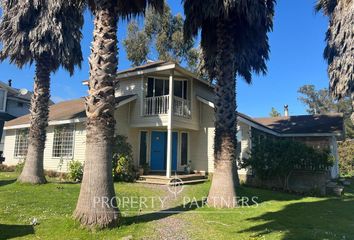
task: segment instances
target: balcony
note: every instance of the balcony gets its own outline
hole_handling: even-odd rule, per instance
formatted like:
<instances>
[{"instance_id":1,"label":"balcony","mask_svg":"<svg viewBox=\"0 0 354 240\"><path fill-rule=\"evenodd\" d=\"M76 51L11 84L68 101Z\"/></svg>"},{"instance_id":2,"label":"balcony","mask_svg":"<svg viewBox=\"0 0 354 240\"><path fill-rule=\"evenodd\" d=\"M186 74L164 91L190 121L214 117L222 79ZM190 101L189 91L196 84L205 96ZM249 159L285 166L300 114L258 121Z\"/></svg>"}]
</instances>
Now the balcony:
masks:
<instances>
[{"instance_id":1,"label":"balcony","mask_svg":"<svg viewBox=\"0 0 354 240\"><path fill-rule=\"evenodd\" d=\"M169 108L169 95L162 95L164 96L148 97L144 98L144 113L143 111L144 116L151 116L163 114L168 114ZM189 118L191 117L191 104L190 100L188 100L175 96L173 98L173 114L180 117Z\"/></svg>"}]
</instances>

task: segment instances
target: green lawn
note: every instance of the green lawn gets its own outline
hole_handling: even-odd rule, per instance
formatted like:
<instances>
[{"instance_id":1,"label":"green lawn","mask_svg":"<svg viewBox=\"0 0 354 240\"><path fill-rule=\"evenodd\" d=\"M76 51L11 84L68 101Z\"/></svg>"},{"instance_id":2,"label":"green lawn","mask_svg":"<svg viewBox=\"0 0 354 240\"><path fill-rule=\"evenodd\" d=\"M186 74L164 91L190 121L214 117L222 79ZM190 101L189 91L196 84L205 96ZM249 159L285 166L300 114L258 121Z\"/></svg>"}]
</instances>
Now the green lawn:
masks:
<instances>
[{"instance_id":1,"label":"green lawn","mask_svg":"<svg viewBox=\"0 0 354 240\"><path fill-rule=\"evenodd\" d=\"M345 195L341 198L329 197L325 198L303 197L259 189L240 187L237 195L246 197L250 199L254 196L257 203L252 205L229 210L218 210L207 207L196 208L196 204L201 205L201 199L206 196L210 183L186 186L176 199L171 199L166 213L155 213L161 208L157 203L153 208L150 201L145 205L149 206L139 211L139 207L127 207L122 209L123 217L122 225L115 229L92 232L81 228L71 217L78 195L80 186L76 184L65 184L52 182L41 186L22 185L15 182L16 174L12 173L0 173L0 239L16 238L29 239L118 239L128 236L138 239L144 238L149 239L156 235L156 229L162 226L163 220L172 219L184 222L182 231L192 239L350 239L354 239L354 187L347 188ZM168 193L163 187L149 186L138 184L119 183L115 185L118 197L151 197L164 196ZM29 223L35 216L41 224L33 227ZM192 204L184 204L188 199L199 201Z\"/></svg>"}]
</instances>

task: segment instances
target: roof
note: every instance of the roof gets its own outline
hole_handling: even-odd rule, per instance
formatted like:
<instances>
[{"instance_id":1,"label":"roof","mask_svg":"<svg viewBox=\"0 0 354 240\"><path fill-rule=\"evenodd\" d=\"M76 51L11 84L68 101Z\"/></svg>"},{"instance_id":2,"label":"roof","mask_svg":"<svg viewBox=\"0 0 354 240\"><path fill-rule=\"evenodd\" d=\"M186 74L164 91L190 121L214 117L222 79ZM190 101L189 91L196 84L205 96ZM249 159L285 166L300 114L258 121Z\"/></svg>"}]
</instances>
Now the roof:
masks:
<instances>
[{"instance_id":1,"label":"roof","mask_svg":"<svg viewBox=\"0 0 354 240\"><path fill-rule=\"evenodd\" d=\"M17 117L14 116L4 112L0 112L0 121L8 121L13 119Z\"/></svg>"},{"instance_id":2,"label":"roof","mask_svg":"<svg viewBox=\"0 0 354 240\"><path fill-rule=\"evenodd\" d=\"M344 128L343 121L343 115L338 113L337 114L315 115L304 115L284 117L260 118L254 118L254 120L282 134L304 134L333 133L337 132L339 133L343 132Z\"/></svg>"},{"instance_id":3,"label":"roof","mask_svg":"<svg viewBox=\"0 0 354 240\"><path fill-rule=\"evenodd\" d=\"M49 106L49 122L52 121L68 120L75 119L86 118L85 105L85 100L86 99L82 98L66 101L65 101ZM5 123L5 127L10 127L19 125L30 124L30 113ZM121 102L136 95L127 95L121 96L116 98L116 103L117 105Z\"/></svg>"}]
</instances>

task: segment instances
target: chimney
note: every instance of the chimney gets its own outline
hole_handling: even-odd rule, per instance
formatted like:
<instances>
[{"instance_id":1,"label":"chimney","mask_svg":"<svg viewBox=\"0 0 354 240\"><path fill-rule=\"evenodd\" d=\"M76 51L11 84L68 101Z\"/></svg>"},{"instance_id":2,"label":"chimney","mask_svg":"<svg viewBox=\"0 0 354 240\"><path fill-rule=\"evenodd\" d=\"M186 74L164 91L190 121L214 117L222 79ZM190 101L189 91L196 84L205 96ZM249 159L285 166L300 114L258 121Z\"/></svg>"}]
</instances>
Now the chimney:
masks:
<instances>
[{"instance_id":1,"label":"chimney","mask_svg":"<svg viewBox=\"0 0 354 240\"><path fill-rule=\"evenodd\" d=\"M284 115L285 117L289 117L289 109L288 105L284 105Z\"/></svg>"},{"instance_id":2,"label":"chimney","mask_svg":"<svg viewBox=\"0 0 354 240\"><path fill-rule=\"evenodd\" d=\"M8 82L8 84L11 88L12 84L12 79L9 79Z\"/></svg>"}]
</instances>

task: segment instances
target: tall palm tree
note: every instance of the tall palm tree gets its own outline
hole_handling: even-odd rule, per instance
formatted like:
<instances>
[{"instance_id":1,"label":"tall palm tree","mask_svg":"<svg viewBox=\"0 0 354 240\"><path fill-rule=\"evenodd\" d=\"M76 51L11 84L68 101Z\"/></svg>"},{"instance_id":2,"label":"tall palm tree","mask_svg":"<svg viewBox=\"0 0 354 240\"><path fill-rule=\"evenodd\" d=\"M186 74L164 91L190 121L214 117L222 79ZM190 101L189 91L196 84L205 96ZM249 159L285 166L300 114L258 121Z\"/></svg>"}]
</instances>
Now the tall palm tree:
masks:
<instances>
[{"instance_id":1,"label":"tall palm tree","mask_svg":"<svg viewBox=\"0 0 354 240\"><path fill-rule=\"evenodd\" d=\"M72 74L76 65L80 66L82 59L82 55L80 41L82 37L81 30L83 23L83 18L82 13L83 7L74 0L1 0L1 5L3 12L0 24L0 40L2 47L0 54L0 61L9 58L11 63L14 63L21 68L28 63L30 64L35 63L35 72L33 96L31 101L30 116L29 143L25 164L22 172L18 180L25 183L40 184L46 182L43 169L43 154L46 137L46 128L48 125L48 108L50 96L50 74L61 67L67 70Z\"/></svg>"},{"instance_id":2,"label":"tall palm tree","mask_svg":"<svg viewBox=\"0 0 354 240\"><path fill-rule=\"evenodd\" d=\"M324 51L324 56L328 63L328 72L330 80L330 89L333 96L339 99L349 96L351 97L353 110L354 111L354 28L354 0L318 0L316 7L316 11L322 11L330 20L329 27L326 36L327 45ZM354 112L351 117L353 124L354 122Z\"/></svg>"},{"instance_id":3,"label":"tall palm tree","mask_svg":"<svg viewBox=\"0 0 354 240\"><path fill-rule=\"evenodd\" d=\"M94 16L94 24L93 39L90 60L89 95L86 99L86 110L87 118L86 129L87 133L86 140L86 154L85 159L84 174L79 197L74 215L74 217L87 227L98 227L102 228L116 225L119 221L119 211L116 205L115 193L112 176L112 143L114 135L115 123L114 115L115 99L114 93L115 79L118 61L117 36L117 29L118 19L127 18L145 13L146 6L150 5L155 8L162 10L163 0L88 0L89 6ZM105 204L107 199L109 204Z\"/></svg>"},{"instance_id":4,"label":"tall palm tree","mask_svg":"<svg viewBox=\"0 0 354 240\"><path fill-rule=\"evenodd\" d=\"M235 0L225 1L203 0L184 0L184 9L186 17L185 24L185 35L187 39L197 35L201 29L201 45L203 52L205 67L210 79L215 81L215 127L214 148L215 168L207 203L215 207L228 208L236 206L236 187L238 180L236 161L236 129L237 124L236 109L236 75L242 76L248 84L252 82L251 72L266 73L267 68L265 63L268 58L269 52L268 38L267 34L272 28L275 0Z\"/></svg>"}]
</instances>

